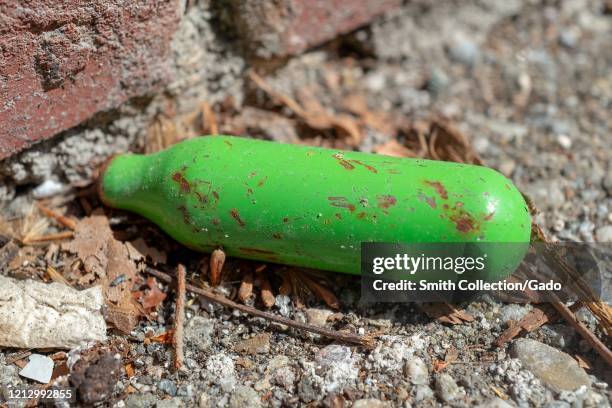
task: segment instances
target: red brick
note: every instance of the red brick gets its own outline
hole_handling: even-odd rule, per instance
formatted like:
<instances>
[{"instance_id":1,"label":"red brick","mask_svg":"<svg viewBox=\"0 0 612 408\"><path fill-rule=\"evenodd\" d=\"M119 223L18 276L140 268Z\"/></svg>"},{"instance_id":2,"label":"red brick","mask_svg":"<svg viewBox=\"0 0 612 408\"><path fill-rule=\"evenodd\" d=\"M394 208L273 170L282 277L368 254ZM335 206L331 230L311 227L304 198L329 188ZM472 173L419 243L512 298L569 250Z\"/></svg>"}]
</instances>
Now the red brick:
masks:
<instances>
[{"instance_id":1,"label":"red brick","mask_svg":"<svg viewBox=\"0 0 612 408\"><path fill-rule=\"evenodd\" d=\"M234 24L252 57L263 59L296 55L307 49L363 26L384 12L397 8L402 4L401 0L282 0L272 1L250 0L232 0L233 17Z\"/></svg>"},{"instance_id":2,"label":"red brick","mask_svg":"<svg viewBox=\"0 0 612 408\"><path fill-rule=\"evenodd\" d=\"M178 25L179 14L176 0L159 1L153 0L128 1L124 0L50 0L26 1L0 0L0 160L20 150L78 124L91 117L94 113L115 108L131 97L152 92L169 78L170 71L167 60L171 38Z\"/></svg>"}]
</instances>

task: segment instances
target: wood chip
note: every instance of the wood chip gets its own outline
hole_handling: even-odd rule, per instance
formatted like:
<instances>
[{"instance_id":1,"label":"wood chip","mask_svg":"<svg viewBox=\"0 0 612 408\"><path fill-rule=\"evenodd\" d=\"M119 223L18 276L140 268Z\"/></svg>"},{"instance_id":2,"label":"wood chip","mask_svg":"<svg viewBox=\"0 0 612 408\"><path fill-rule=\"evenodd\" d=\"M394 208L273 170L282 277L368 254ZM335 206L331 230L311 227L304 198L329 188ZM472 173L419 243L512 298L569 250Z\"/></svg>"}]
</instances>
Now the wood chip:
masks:
<instances>
[{"instance_id":1,"label":"wood chip","mask_svg":"<svg viewBox=\"0 0 612 408\"><path fill-rule=\"evenodd\" d=\"M475 319L473 316L463 310L455 308L453 305L446 303L429 303L418 304L418 307L431 318L433 318L442 323L455 324L461 324L465 322L471 322Z\"/></svg>"},{"instance_id":2,"label":"wood chip","mask_svg":"<svg viewBox=\"0 0 612 408\"><path fill-rule=\"evenodd\" d=\"M226 258L225 252L221 249L217 249L212 252L210 259L210 282L213 287L218 286L221 281L222 272L223 268Z\"/></svg>"},{"instance_id":3,"label":"wood chip","mask_svg":"<svg viewBox=\"0 0 612 408\"><path fill-rule=\"evenodd\" d=\"M238 298L242 303L246 303L251 297L253 292L253 273L249 271L250 272L246 272L241 282L238 293Z\"/></svg>"},{"instance_id":4,"label":"wood chip","mask_svg":"<svg viewBox=\"0 0 612 408\"><path fill-rule=\"evenodd\" d=\"M261 272L257 274L257 278L260 282L260 286L261 296L262 302L266 308L271 308L275 303L275 297L272 291L272 288L268 279L265 273Z\"/></svg>"}]
</instances>

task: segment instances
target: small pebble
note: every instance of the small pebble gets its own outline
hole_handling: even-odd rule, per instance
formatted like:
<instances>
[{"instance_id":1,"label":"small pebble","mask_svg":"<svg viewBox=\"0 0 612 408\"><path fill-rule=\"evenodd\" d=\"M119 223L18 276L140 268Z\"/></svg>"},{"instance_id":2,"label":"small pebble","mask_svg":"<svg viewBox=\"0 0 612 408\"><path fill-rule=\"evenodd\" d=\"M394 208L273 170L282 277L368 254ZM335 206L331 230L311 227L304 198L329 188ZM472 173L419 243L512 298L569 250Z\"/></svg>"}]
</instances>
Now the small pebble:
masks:
<instances>
[{"instance_id":1,"label":"small pebble","mask_svg":"<svg viewBox=\"0 0 612 408\"><path fill-rule=\"evenodd\" d=\"M415 385L422 385L429 384L429 374L427 366L423 360L419 357L413 357L406 362L405 371L407 377L410 382Z\"/></svg>"},{"instance_id":2,"label":"small pebble","mask_svg":"<svg viewBox=\"0 0 612 408\"><path fill-rule=\"evenodd\" d=\"M261 407L261 400L257 392L250 387L246 386L237 386L233 392L230 398L229 405L230 408L236 408L251 407L256 408Z\"/></svg>"},{"instance_id":3,"label":"small pebble","mask_svg":"<svg viewBox=\"0 0 612 408\"><path fill-rule=\"evenodd\" d=\"M557 136L557 142L562 148L566 149L570 149L572 145L572 141L569 136L568 136L564 134L561 134Z\"/></svg>"},{"instance_id":4,"label":"small pebble","mask_svg":"<svg viewBox=\"0 0 612 408\"><path fill-rule=\"evenodd\" d=\"M42 199L51 197L61 193L61 192L67 187L58 181L51 179L46 180L31 191L35 199Z\"/></svg>"},{"instance_id":5,"label":"small pebble","mask_svg":"<svg viewBox=\"0 0 612 408\"><path fill-rule=\"evenodd\" d=\"M462 393L462 389L458 386L454 379L448 374L442 373L436 378L436 382L435 386L436 394L439 398L448 403L454 400L459 397Z\"/></svg>"},{"instance_id":6,"label":"small pebble","mask_svg":"<svg viewBox=\"0 0 612 408\"><path fill-rule=\"evenodd\" d=\"M353 403L352 408L384 408L389 406L390 405L386 403L377 399L370 398L366 399L361 399L357 400Z\"/></svg>"},{"instance_id":7,"label":"small pebble","mask_svg":"<svg viewBox=\"0 0 612 408\"><path fill-rule=\"evenodd\" d=\"M567 354L547 345L531 339L517 339L511 347L511 354L514 358L518 358L523 364L523 366L529 370L543 382L554 389L562 391L573 391L582 386L589 386L590 382L589 377L573 358Z\"/></svg>"},{"instance_id":8,"label":"small pebble","mask_svg":"<svg viewBox=\"0 0 612 408\"><path fill-rule=\"evenodd\" d=\"M495 398L487 400L481 404L478 405L477 408L513 408L513 405L512 405L505 401L499 398Z\"/></svg>"},{"instance_id":9,"label":"small pebble","mask_svg":"<svg viewBox=\"0 0 612 408\"><path fill-rule=\"evenodd\" d=\"M610 166L610 168L606 174L603 179L603 186L606 191L607 191L608 195L612 196L612 166Z\"/></svg>"},{"instance_id":10,"label":"small pebble","mask_svg":"<svg viewBox=\"0 0 612 408\"><path fill-rule=\"evenodd\" d=\"M612 242L612 225L607 226L600 227L596 230L595 234L597 242Z\"/></svg>"},{"instance_id":11,"label":"small pebble","mask_svg":"<svg viewBox=\"0 0 612 408\"><path fill-rule=\"evenodd\" d=\"M449 52L452 59L465 65L472 66L475 62L480 52L478 46L470 39L462 35L456 35L452 43L449 48Z\"/></svg>"},{"instance_id":12,"label":"small pebble","mask_svg":"<svg viewBox=\"0 0 612 408\"><path fill-rule=\"evenodd\" d=\"M323 309L313 308L309 308L304 311L308 322L313 325L321 327L325 326L328 318L333 312L329 310Z\"/></svg>"},{"instance_id":13,"label":"small pebble","mask_svg":"<svg viewBox=\"0 0 612 408\"><path fill-rule=\"evenodd\" d=\"M159 390L171 396L176 396L177 391L177 387L176 383L170 380L164 379L159 382L157 386Z\"/></svg>"},{"instance_id":14,"label":"small pebble","mask_svg":"<svg viewBox=\"0 0 612 408\"><path fill-rule=\"evenodd\" d=\"M429 386L425 385L420 385L415 387L416 388L415 395L415 401L418 402L432 398L433 398L434 394L432 390Z\"/></svg>"}]
</instances>

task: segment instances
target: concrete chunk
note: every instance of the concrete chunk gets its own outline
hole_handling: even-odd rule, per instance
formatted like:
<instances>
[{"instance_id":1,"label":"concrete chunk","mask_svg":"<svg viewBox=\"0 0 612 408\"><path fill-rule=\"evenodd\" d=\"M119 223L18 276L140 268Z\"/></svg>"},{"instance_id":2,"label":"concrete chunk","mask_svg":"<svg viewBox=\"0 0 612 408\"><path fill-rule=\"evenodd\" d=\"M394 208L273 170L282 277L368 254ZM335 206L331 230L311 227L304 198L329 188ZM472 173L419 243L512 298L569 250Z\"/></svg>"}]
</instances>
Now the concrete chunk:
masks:
<instances>
[{"instance_id":1,"label":"concrete chunk","mask_svg":"<svg viewBox=\"0 0 612 408\"><path fill-rule=\"evenodd\" d=\"M55 348L70 349L91 341L106 341L106 325L101 311L104 301L100 287L96 287L80 291L59 283L47 284L31 280L20 281L0 275L0 346L32 349L41 348Z\"/></svg>"}]
</instances>

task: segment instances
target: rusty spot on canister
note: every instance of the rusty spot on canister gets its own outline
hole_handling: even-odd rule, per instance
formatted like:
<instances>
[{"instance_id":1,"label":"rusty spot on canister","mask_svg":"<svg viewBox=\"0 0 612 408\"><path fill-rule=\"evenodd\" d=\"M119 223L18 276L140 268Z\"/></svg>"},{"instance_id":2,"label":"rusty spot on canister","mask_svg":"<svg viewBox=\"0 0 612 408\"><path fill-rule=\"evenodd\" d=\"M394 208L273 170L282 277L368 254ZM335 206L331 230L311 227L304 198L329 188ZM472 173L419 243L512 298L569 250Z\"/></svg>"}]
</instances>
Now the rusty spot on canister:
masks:
<instances>
[{"instance_id":1,"label":"rusty spot on canister","mask_svg":"<svg viewBox=\"0 0 612 408\"><path fill-rule=\"evenodd\" d=\"M188 181L184 176L182 172L178 171L172 175L172 180L178 183L180 187L181 191L185 192L186 193L190 193L191 189L190 183Z\"/></svg>"},{"instance_id":2,"label":"rusty spot on canister","mask_svg":"<svg viewBox=\"0 0 612 408\"><path fill-rule=\"evenodd\" d=\"M178 209L181 213L183 218L184 223L188 225L191 224L191 217L187 208L183 205L182 205L178 207Z\"/></svg>"},{"instance_id":3,"label":"rusty spot on canister","mask_svg":"<svg viewBox=\"0 0 612 408\"><path fill-rule=\"evenodd\" d=\"M282 234L277 232L275 233L273 233L272 236L275 240L276 239L281 240L282 238Z\"/></svg>"},{"instance_id":4,"label":"rusty spot on canister","mask_svg":"<svg viewBox=\"0 0 612 408\"><path fill-rule=\"evenodd\" d=\"M239 250L246 253L252 253L265 254L272 255L276 254L275 252L268 250L261 249L248 247L239 247Z\"/></svg>"},{"instance_id":5,"label":"rusty spot on canister","mask_svg":"<svg viewBox=\"0 0 612 408\"><path fill-rule=\"evenodd\" d=\"M425 196L425 200L428 205L433 209L436 209L437 205L434 197L431 197Z\"/></svg>"},{"instance_id":6,"label":"rusty spot on canister","mask_svg":"<svg viewBox=\"0 0 612 408\"><path fill-rule=\"evenodd\" d=\"M452 207L445 205L442 207L445 215L455 226L456 230L464 234L471 233L475 233L479 232L481 225L472 215L464 209L464 203L461 201L456 201ZM493 212L483 218L487 220L493 217Z\"/></svg>"},{"instance_id":7,"label":"rusty spot on canister","mask_svg":"<svg viewBox=\"0 0 612 408\"><path fill-rule=\"evenodd\" d=\"M204 204L208 202L208 197L202 193L198 191L195 191L194 193L199 201Z\"/></svg>"},{"instance_id":8,"label":"rusty spot on canister","mask_svg":"<svg viewBox=\"0 0 612 408\"><path fill-rule=\"evenodd\" d=\"M266 182L268 177L267 176L263 177L258 183L257 186L260 187L264 186L265 182Z\"/></svg>"},{"instance_id":9,"label":"rusty spot on canister","mask_svg":"<svg viewBox=\"0 0 612 408\"><path fill-rule=\"evenodd\" d=\"M378 207L382 209L387 209L396 204L397 202L397 198L391 195L380 195L382 196L377 196L377 199Z\"/></svg>"},{"instance_id":10,"label":"rusty spot on canister","mask_svg":"<svg viewBox=\"0 0 612 408\"><path fill-rule=\"evenodd\" d=\"M377 169L373 167L358 160L353 159L348 161L362 166L368 170L369 171L376 174L377 173L378 173Z\"/></svg>"},{"instance_id":11,"label":"rusty spot on canister","mask_svg":"<svg viewBox=\"0 0 612 408\"><path fill-rule=\"evenodd\" d=\"M431 181L427 180L429 181L425 181L426 184L434 188L438 194L442 199L447 200L448 198L448 193L444 186L443 186L441 182L437 181Z\"/></svg>"},{"instance_id":12,"label":"rusty spot on canister","mask_svg":"<svg viewBox=\"0 0 612 408\"><path fill-rule=\"evenodd\" d=\"M237 222L241 227L244 227L245 225L244 221L241 218L237 209L233 208L230 212L231 215Z\"/></svg>"},{"instance_id":13,"label":"rusty spot on canister","mask_svg":"<svg viewBox=\"0 0 612 408\"><path fill-rule=\"evenodd\" d=\"M245 254L250 255L254 255L263 256L271 260L275 259L277 254L275 252L268 250L258 248L246 247L239 247L238 250Z\"/></svg>"},{"instance_id":14,"label":"rusty spot on canister","mask_svg":"<svg viewBox=\"0 0 612 408\"><path fill-rule=\"evenodd\" d=\"M329 202L330 200L330 205L334 206L335 207L345 208L352 212L355 211L355 205L351 204L346 197L328 197Z\"/></svg>"},{"instance_id":15,"label":"rusty spot on canister","mask_svg":"<svg viewBox=\"0 0 612 408\"><path fill-rule=\"evenodd\" d=\"M494 217L495 213L495 211L490 212L492 213L487 214L484 218L484 220L489 221Z\"/></svg>"},{"instance_id":16,"label":"rusty spot on canister","mask_svg":"<svg viewBox=\"0 0 612 408\"><path fill-rule=\"evenodd\" d=\"M478 229L473 219L468 213L462 213L455 216L451 217L451 221L455 222L456 228L460 233L465 233L473 232Z\"/></svg>"},{"instance_id":17,"label":"rusty spot on canister","mask_svg":"<svg viewBox=\"0 0 612 408\"><path fill-rule=\"evenodd\" d=\"M288 217L284 217L283 220L284 223L288 223L289 222L289 218Z\"/></svg>"},{"instance_id":18,"label":"rusty spot on canister","mask_svg":"<svg viewBox=\"0 0 612 408\"><path fill-rule=\"evenodd\" d=\"M339 163L341 165L346 169L348 170L352 170L356 167L353 165L348 161L343 158L343 155L339 154L335 154L331 157L334 157Z\"/></svg>"}]
</instances>

